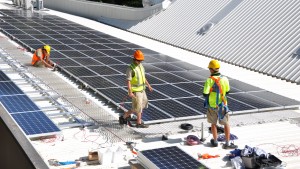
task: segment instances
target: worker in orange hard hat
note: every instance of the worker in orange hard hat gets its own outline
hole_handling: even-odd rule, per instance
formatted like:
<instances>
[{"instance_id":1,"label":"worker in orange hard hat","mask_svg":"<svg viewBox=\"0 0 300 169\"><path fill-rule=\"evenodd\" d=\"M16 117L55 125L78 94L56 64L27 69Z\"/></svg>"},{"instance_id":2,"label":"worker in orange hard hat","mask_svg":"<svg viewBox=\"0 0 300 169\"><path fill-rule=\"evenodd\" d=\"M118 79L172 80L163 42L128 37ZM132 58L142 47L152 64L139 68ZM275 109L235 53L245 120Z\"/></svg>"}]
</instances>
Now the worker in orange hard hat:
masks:
<instances>
[{"instance_id":1,"label":"worker in orange hard hat","mask_svg":"<svg viewBox=\"0 0 300 169\"><path fill-rule=\"evenodd\" d=\"M148 107L148 101L145 89L146 89L146 84L151 93L153 89L152 89L151 85L148 82L145 76L145 70L142 64L141 63L144 59L144 55L141 50L136 50L133 55L133 63L129 65L126 72L127 82L128 92L128 96L133 99L132 100L132 109L127 112L125 112L123 116L120 116L119 120L120 124L127 124L127 119L134 111L137 115L137 123L136 127L139 128L145 128L149 127L146 124L142 123L142 113L143 109Z\"/></svg>"},{"instance_id":2,"label":"worker in orange hard hat","mask_svg":"<svg viewBox=\"0 0 300 169\"><path fill-rule=\"evenodd\" d=\"M45 67L54 69L55 67L55 63L52 63L50 60L50 55L51 47L48 45L44 45L43 47L36 50L33 55L31 64L34 66L39 67Z\"/></svg>"},{"instance_id":3,"label":"worker in orange hard hat","mask_svg":"<svg viewBox=\"0 0 300 169\"><path fill-rule=\"evenodd\" d=\"M220 74L219 69L220 69L220 65L219 61L215 60L211 60L208 66L210 73L210 77L206 81L204 85L203 91L203 95L205 98L204 107L207 108L207 119L208 123L211 123L211 131L213 138L209 141L213 147L218 147L217 136L217 123L224 125L225 140L226 142L222 145L223 149L234 149L238 147L232 143L229 143L230 139L230 132L229 117L228 113L229 111L227 103L227 97L226 97L230 90L230 87L228 78Z\"/></svg>"}]
</instances>

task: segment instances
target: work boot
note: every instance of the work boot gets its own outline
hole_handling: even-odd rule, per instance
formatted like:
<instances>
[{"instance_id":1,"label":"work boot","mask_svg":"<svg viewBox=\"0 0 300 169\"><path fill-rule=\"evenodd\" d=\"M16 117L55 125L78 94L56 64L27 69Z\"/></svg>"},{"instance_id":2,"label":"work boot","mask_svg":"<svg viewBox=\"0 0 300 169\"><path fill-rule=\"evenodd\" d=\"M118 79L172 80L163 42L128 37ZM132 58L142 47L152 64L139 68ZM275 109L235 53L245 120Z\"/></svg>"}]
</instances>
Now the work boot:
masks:
<instances>
[{"instance_id":1,"label":"work boot","mask_svg":"<svg viewBox=\"0 0 300 169\"><path fill-rule=\"evenodd\" d=\"M233 144L233 143L228 144L230 143L226 144L227 143L223 144L222 148L225 149L234 149L238 148L238 146Z\"/></svg>"},{"instance_id":2,"label":"work boot","mask_svg":"<svg viewBox=\"0 0 300 169\"><path fill-rule=\"evenodd\" d=\"M123 118L125 117L121 116L119 118L119 124L122 125L127 124L127 120Z\"/></svg>"},{"instance_id":3,"label":"work boot","mask_svg":"<svg viewBox=\"0 0 300 169\"><path fill-rule=\"evenodd\" d=\"M136 127L139 128L148 128L149 126L143 123L141 124L137 124Z\"/></svg>"},{"instance_id":4,"label":"work boot","mask_svg":"<svg viewBox=\"0 0 300 169\"><path fill-rule=\"evenodd\" d=\"M218 147L218 142L213 139L211 139L210 142L212 147Z\"/></svg>"}]
</instances>

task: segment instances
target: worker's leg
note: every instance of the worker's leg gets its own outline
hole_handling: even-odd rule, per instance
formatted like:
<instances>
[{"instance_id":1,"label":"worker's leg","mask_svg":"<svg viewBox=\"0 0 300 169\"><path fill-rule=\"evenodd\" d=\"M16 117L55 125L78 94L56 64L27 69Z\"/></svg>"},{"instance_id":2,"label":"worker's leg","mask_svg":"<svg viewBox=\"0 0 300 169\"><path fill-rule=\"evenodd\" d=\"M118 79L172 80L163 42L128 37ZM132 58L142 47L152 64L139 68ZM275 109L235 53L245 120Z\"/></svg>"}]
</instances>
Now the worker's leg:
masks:
<instances>
[{"instance_id":1,"label":"worker's leg","mask_svg":"<svg viewBox=\"0 0 300 169\"><path fill-rule=\"evenodd\" d=\"M37 67L45 67L42 61L38 61L32 66Z\"/></svg>"},{"instance_id":2,"label":"worker's leg","mask_svg":"<svg viewBox=\"0 0 300 169\"><path fill-rule=\"evenodd\" d=\"M212 145L212 146L216 147L218 146L217 137L218 136L217 133L217 125L216 125L218 120L217 113L218 112L214 109L208 108L207 115L207 119L208 123L211 123L211 132L213 136L213 139L210 140L210 142Z\"/></svg>"},{"instance_id":3,"label":"worker's leg","mask_svg":"<svg viewBox=\"0 0 300 169\"><path fill-rule=\"evenodd\" d=\"M230 127L228 123L224 125L224 129L225 137L226 141L225 139L226 143L227 144L228 144L230 140Z\"/></svg>"},{"instance_id":4,"label":"worker's leg","mask_svg":"<svg viewBox=\"0 0 300 169\"><path fill-rule=\"evenodd\" d=\"M238 147L239 146L234 145L233 143L229 143L230 141L230 130L229 117L228 113L224 116L225 117L218 122L223 125L224 125L225 140L225 144L223 146L224 149L234 149Z\"/></svg>"},{"instance_id":5,"label":"worker's leg","mask_svg":"<svg viewBox=\"0 0 300 169\"><path fill-rule=\"evenodd\" d=\"M217 131L217 125L215 124L211 124L211 132L213 136L213 138L216 142L218 136Z\"/></svg>"},{"instance_id":6,"label":"worker's leg","mask_svg":"<svg viewBox=\"0 0 300 169\"><path fill-rule=\"evenodd\" d=\"M125 112L123 116L124 118L125 119L129 117L134 111L132 110L128 110L130 111Z\"/></svg>"}]
</instances>

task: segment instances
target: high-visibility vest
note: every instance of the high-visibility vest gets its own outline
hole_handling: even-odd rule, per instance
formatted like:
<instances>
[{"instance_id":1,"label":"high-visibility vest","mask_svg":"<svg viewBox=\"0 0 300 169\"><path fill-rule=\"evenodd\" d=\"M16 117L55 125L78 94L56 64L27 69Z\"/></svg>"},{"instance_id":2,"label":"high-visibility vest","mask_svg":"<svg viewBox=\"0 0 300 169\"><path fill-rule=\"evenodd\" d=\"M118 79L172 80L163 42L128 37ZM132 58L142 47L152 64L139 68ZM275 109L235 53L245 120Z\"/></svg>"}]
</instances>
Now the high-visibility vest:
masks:
<instances>
[{"instance_id":1,"label":"high-visibility vest","mask_svg":"<svg viewBox=\"0 0 300 169\"><path fill-rule=\"evenodd\" d=\"M42 59L44 60L45 58L45 54L43 52L41 48L40 48L36 50L33 55L31 64L33 65L37 64L35 63L39 61ZM38 58L37 52L39 51L39 49L42 54L41 59L39 56Z\"/></svg>"},{"instance_id":2,"label":"high-visibility vest","mask_svg":"<svg viewBox=\"0 0 300 169\"><path fill-rule=\"evenodd\" d=\"M140 66L138 66L133 63L130 66L131 70L133 71L134 75L132 78L130 82L131 84L131 88L132 92L137 92L145 90L145 72L144 67L140 64L138 65Z\"/></svg>"},{"instance_id":3,"label":"high-visibility vest","mask_svg":"<svg viewBox=\"0 0 300 169\"><path fill-rule=\"evenodd\" d=\"M225 96L226 94L230 89L229 83L227 78L225 77L211 76L206 82L204 88L204 94L209 94L208 98L207 98L209 103L209 107L216 108L217 108L220 103L224 102L225 105L227 105L227 100ZM215 80L217 80L219 84L219 86L216 84ZM219 92L218 94L216 93L217 89L218 87ZM219 87L220 85L221 89L220 91Z\"/></svg>"}]
</instances>

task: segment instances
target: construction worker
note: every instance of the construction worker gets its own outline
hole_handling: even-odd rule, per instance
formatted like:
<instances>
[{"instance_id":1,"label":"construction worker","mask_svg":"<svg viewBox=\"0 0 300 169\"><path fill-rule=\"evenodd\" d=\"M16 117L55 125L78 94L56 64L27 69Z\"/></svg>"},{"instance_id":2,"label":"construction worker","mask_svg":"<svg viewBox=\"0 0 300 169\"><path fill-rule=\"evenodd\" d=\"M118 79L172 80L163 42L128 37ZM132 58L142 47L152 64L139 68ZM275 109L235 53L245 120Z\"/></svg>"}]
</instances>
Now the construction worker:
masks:
<instances>
[{"instance_id":1,"label":"construction worker","mask_svg":"<svg viewBox=\"0 0 300 169\"><path fill-rule=\"evenodd\" d=\"M218 146L217 137L218 137L217 130L217 122L221 123L219 124L224 125L225 140L225 144L223 144L223 148L226 149L234 149L238 147L232 143L229 143L230 139L230 130L229 119L227 101L226 95L229 93L230 89L229 81L227 77L221 75L219 71L220 65L220 63L216 60L211 60L208 66L211 76L206 80L203 91L203 94L205 98L204 106L208 109L207 112L207 119L208 123L211 123L211 130L213 137L214 138L210 140L210 142L213 147L217 147Z\"/></svg>"},{"instance_id":2,"label":"construction worker","mask_svg":"<svg viewBox=\"0 0 300 169\"><path fill-rule=\"evenodd\" d=\"M146 84L150 92L152 92L152 88L150 84L148 82L145 76L145 72L144 68L141 63L144 59L144 55L141 50L136 50L133 55L133 63L129 65L126 72L127 82L128 92L128 96L133 99L132 100L132 109L127 112L123 113L125 114L119 118L120 125L121 124L126 124L127 122L127 118L129 118L134 111L137 115L137 123L136 127L139 128L147 128L148 126L143 123L142 122L142 113L143 109L148 107L148 101L145 89L146 89Z\"/></svg>"},{"instance_id":3,"label":"construction worker","mask_svg":"<svg viewBox=\"0 0 300 169\"><path fill-rule=\"evenodd\" d=\"M43 46L43 47L36 50L33 55L31 64L34 66L39 67L45 67L55 69L55 64L51 62L49 58L50 58L50 54L51 48L49 45L47 45Z\"/></svg>"}]
</instances>

